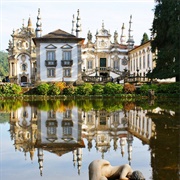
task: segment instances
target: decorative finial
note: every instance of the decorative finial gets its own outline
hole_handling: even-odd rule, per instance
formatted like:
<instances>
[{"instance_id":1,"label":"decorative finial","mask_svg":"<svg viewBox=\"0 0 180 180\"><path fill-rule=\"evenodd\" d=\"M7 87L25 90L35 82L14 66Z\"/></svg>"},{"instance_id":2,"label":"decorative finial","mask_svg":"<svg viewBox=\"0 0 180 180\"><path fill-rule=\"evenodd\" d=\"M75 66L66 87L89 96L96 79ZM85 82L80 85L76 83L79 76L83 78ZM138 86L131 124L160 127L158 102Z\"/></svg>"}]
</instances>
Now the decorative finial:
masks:
<instances>
[{"instance_id":1,"label":"decorative finial","mask_svg":"<svg viewBox=\"0 0 180 180\"><path fill-rule=\"evenodd\" d=\"M104 31L104 19L102 22L102 28Z\"/></svg>"},{"instance_id":2,"label":"decorative finial","mask_svg":"<svg viewBox=\"0 0 180 180\"><path fill-rule=\"evenodd\" d=\"M71 34L74 35L75 35L75 17L73 13L72 26Z\"/></svg>"},{"instance_id":3,"label":"decorative finial","mask_svg":"<svg viewBox=\"0 0 180 180\"><path fill-rule=\"evenodd\" d=\"M89 43L90 42L92 41L92 34L89 29L87 37Z\"/></svg>"},{"instance_id":4,"label":"decorative finial","mask_svg":"<svg viewBox=\"0 0 180 180\"><path fill-rule=\"evenodd\" d=\"M98 33L98 28L96 31L96 36Z\"/></svg>"},{"instance_id":5,"label":"decorative finial","mask_svg":"<svg viewBox=\"0 0 180 180\"><path fill-rule=\"evenodd\" d=\"M40 12L40 7L38 10L37 22L36 25L36 37L41 37L42 30L42 26Z\"/></svg>"},{"instance_id":6,"label":"decorative finial","mask_svg":"<svg viewBox=\"0 0 180 180\"><path fill-rule=\"evenodd\" d=\"M77 11L77 17L76 30L76 36L79 37L81 36L81 30L82 32L81 25L81 21L80 23L81 17L80 19L79 8Z\"/></svg>"},{"instance_id":7,"label":"decorative finial","mask_svg":"<svg viewBox=\"0 0 180 180\"><path fill-rule=\"evenodd\" d=\"M29 16L28 23L28 28L32 28L32 22L30 17Z\"/></svg>"},{"instance_id":8,"label":"decorative finial","mask_svg":"<svg viewBox=\"0 0 180 180\"><path fill-rule=\"evenodd\" d=\"M121 40L120 38L121 44L125 44L125 40L126 42L125 38L126 38L124 34L125 29L124 22L121 29Z\"/></svg>"},{"instance_id":9,"label":"decorative finial","mask_svg":"<svg viewBox=\"0 0 180 180\"><path fill-rule=\"evenodd\" d=\"M24 19L22 19L22 28L24 28Z\"/></svg>"},{"instance_id":10,"label":"decorative finial","mask_svg":"<svg viewBox=\"0 0 180 180\"><path fill-rule=\"evenodd\" d=\"M130 17L129 25L129 29L128 32L129 30L128 38L128 42L127 40L128 45L128 49L132 49L134 45L133 35L132 37L131 33L132 29L131 31L132 18L132 14Z\"/></svg>"},{"instance_id":11,"label":"decorative finial","mask_svg":"<svg viewBox=\"0 0 180 180\"><path fill-rule=\"evenodd\" d=\"M114 42L115 44L118 43L118 34L116 30L114 33Z\"/></svg>"}]
</instances>

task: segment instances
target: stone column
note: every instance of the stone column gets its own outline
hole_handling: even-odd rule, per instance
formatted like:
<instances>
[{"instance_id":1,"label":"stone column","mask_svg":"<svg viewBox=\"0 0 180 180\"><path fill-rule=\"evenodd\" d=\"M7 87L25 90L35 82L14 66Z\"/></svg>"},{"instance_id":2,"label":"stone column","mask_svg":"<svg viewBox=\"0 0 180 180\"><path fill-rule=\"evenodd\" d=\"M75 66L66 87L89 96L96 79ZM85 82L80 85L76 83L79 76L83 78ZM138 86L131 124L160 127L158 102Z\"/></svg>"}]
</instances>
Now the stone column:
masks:
<instances>
[{"instance_id":1,"label":"stone column","mask_svg":"<svg viewBox=\"0 0 180 180\"><path fill-rule=\"evenodd\" d=\"M17 76L17 60L14 64L14 75Z\"/></svg>"},{"instance_id":2,"label":"stone column","mask_svg":"<svg viewBox=\"0 0 180 180\"><path fill-rule=\"evenodd\" d=\"M9 64L9 76L11 77L12 76L12 72L11 61Z\"/></svg>"}]
</instances>

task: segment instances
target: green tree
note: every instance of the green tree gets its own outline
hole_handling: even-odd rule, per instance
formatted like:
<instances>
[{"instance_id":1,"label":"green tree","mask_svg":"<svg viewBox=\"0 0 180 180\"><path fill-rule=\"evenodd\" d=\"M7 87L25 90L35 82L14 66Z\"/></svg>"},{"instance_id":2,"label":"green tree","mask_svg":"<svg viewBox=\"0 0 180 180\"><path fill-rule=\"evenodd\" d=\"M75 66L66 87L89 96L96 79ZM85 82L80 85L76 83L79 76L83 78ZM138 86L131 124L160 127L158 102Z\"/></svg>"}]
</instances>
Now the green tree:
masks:
<instances>
[{"instance_id":1,"label":"green tree","mask_svg":"<svg viewBox=\"0 0 180 180\"><path fill-rule=\"evenodd\" d=\"M6 52L2 51L0 51L0 79L3 77L8 75L8 62L7 57L8 59L8 54Z\"/></svg>"},{"instance_id":2,"label":"green tree","mask_svg":"<svg viewBox=\"0 0 180 180\"><path fill-rule=\"evenodd\" d=\"M160 79L176 77L176 81L179 81L180 77L180 30L179 32L180 26L180 1L178 0L155 0L156 4L154 14L154 18L151 31L154 39L151 43L152 48L152 52L155 53L155 58L156 66L153 70L151 74L152 79L153 78L158 78Z\"/></svg>"},{"instance_id":3,"label":"green tree","mask_svg":"<svg viewBox=\"0 0 180 180\"><path fill-rule=\"evenodd\" d=\"M123 90L123 86L121 84L117 84L109 82L104 86L104 94L113 95L117 94L121 94Z\"/></svg>"},{"instance_id":4,"label":"green tree","mask_svg":"<svg viewBox=\"0 0 180 180\"><path fill-rule=\"evenodd\" d=\"M60 93L61 92L59 87L55 84L50 84L49 87L49 89L47 93L49 95L59 95Z\"/></svg>"},{"instance_id":5,"label":"green tree","mask_svg":"<svg viewBox=\"0 0 180 180\"><path fill-rule=\"evenodd\" d=\"M102 95L104 90L104 86L100 84L94 84L93 87L93 95Z\"/></svg>"},{"instance_id":6,"label":"green tree","mask_svg":"<svg viewBox=\"0 0 180 180\"><path fill-rule=\"evenodd\" d=\"M47 95L47 94L49 90L50 85L46 83L43 83L37 86L37 91L39 95Z\"/></svg>"},{"instance_id":7,"label":"green tree","mask_svg":"<svg viewBox=\"0 0 180 180\"><path fill-rule=\"evenodd\" d=\"M149 38L146 32L145 34L144 32L143 37L141 41L141 45L147 42L148 40L149 42Z\"/></svg>"},{"instance_id":8,"label":"green tree","mask_svg":"<svg viewBox=\"0 0 180 180\"><path fill-rule=\"evenodd\" d=\"M84 83L83 85L77 87L76 92L76 94L81 95L90 95L91 94L93 90L93 86L92 85L88 83Z\"/></svg>"}]
</instances>

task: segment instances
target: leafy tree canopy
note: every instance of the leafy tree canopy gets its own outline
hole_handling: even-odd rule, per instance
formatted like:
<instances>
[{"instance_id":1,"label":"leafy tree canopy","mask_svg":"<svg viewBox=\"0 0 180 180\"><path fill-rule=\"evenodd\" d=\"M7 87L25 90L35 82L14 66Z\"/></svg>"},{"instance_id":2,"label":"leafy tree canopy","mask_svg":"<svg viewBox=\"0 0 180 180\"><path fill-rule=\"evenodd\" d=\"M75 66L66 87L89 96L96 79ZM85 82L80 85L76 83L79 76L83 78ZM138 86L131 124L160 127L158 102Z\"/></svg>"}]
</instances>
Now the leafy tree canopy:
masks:
<instances>
[{"instance_id":1,"label":"leafy tree canopy","mask_svg":"<svg viewBox=\"0 0 180 180\"><path fill-rule=\"evenodd\" d=\"M0 79L3 77L8 75L8 58L7 60L8 56L8 53L4 52L5 51L0 51Z\"/></svg>"},{"instance_id":2,"label":"leafy tree canopy","mask_svg":"<svg viewBox=\"0 0 180 180\"><path fill-rule=\"evenodd\" d=\"M143 37L141 41L141 45L147 42L148 40L149 42L149 38L146 32L145 34L144 32Z\"/></svg>"},{"instance_id":3,"label":"leafy tree canopy","mask_svg":"<svg viewBox=\"0 0 180 180\"><path fill-rule=\"evenodd\" d=\"M154 18L151 31L152 33L153 40L151 43L152 48L152 52L156 54L155 55L156 66L153 70L151 74L152 79L153 78L158 78L160 79L176 77L176 81L179 81L180 77L180 30L179 32L180 26L180 1L178 0L156 0L156 4L154 14Z\"/></svg>"}]
</instances>

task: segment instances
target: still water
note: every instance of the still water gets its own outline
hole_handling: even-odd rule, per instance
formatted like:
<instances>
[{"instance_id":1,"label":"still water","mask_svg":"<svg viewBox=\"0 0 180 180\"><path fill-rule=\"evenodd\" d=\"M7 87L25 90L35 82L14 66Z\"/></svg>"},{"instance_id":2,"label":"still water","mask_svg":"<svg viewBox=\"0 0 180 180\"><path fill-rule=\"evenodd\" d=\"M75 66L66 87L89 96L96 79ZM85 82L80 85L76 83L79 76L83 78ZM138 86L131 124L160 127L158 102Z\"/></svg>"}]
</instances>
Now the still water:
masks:
<instances>
[{"instance_id":1,"label":"still water","mask_svg":"<svg viewBox=\"0 0 180 180\"><path fill-rule=\"evenodd\" d=\"M180 174L179 129L180 131L179 116L179 108L178 104L166 102L122 102L116 99L98 100L64 100L23 102L9 100L0 102L0 180L12 180L16 179L21 180L55 180L59 179L64 180L89 180L88 166L93 160L100 159L108 160L114 166L126 164L131 165L132 169L141 171L147 180L178 180Z\"/></svg>"}]
</instances>

